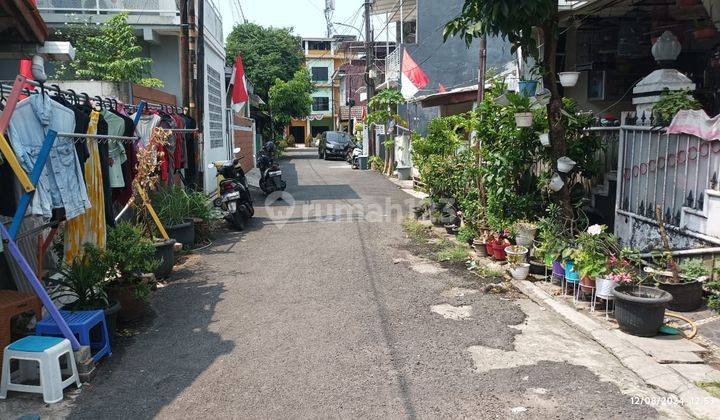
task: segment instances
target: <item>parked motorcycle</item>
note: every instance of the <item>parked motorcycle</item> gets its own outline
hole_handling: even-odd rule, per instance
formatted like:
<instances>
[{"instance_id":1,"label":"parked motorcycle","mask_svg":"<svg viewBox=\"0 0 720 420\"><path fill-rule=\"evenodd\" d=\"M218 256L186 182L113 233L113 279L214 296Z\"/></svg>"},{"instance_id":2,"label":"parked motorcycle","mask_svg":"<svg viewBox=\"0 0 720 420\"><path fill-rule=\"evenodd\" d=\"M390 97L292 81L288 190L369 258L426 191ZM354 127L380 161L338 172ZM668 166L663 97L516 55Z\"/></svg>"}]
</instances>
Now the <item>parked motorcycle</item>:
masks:
<instances>
[{"instance_id":1,"label":"parked motorcycle","mask_svg":"<svg viewBox=\"0 0 720 420\"><path fill-rule=\"evenodd\" d=\"M354 148L353 148L349 163L351 164L354 169L360 168L359 167L359 159L361 155L362 157L363 151L362 143L356 143Z\"/></svg>"},{"instance_id":2,"label":"parked motorcycle","mask_svg":"<svg viewBox=\"0 0 720 420\"><path fill-rule=\"evenodd\" d=\"M217 172L216 176L218 184L218 189L219 195L214 201L214 205L227 212L225 218L237 229L242 231L245 227L247 222L254 214L254 209L245 174L240 164L241 156L231 160L217 161L208 165L209 168L215 168ZM234 155L240 154L241 149L236 147L233 151Z\"/></svg>"},{"instance_id":3,"label":"parked motorcycle","mask_svg":"<svg viewBox=\"0 0 720 420\"><path fill-rule=\"evenodd\" d=\"M286 187L286 182L282 178L282 172L279 166L275 161L274 156L275 150L275 146L273 142L269 140L263 147L257 159L258 167L261 175L259 183L260 189L267 195L268 195L276 191L284 191Z\"/></svg>"}]
</instances>

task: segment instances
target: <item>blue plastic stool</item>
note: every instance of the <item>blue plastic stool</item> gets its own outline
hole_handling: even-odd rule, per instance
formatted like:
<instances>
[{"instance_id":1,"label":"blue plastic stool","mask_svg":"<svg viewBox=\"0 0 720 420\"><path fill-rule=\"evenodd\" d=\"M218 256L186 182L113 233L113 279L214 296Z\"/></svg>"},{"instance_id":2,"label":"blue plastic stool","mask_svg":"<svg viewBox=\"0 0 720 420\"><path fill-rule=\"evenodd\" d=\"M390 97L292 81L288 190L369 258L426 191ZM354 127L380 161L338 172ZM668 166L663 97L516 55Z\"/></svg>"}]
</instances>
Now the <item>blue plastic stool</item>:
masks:
<instances>
[{"instance_id":1,"label":"blue plastic stool","mask_svg":"<svg viewBox=\"0 0 720 420\"><path fill-rule=\"evenodd\" d=\"M70 329L75 335L82 346L90 346L93 361L98 362L102 357L111 355L111 351L107 326L103 310L96 310L94 311L60 311L60 313L68 325ZM51 317L47 317L37 324L35 332L36 336L46 336L63 337L62 333L55 322ZM91 334L95 330L99 329L99 334Z\"/></svg>"}]
</instances>

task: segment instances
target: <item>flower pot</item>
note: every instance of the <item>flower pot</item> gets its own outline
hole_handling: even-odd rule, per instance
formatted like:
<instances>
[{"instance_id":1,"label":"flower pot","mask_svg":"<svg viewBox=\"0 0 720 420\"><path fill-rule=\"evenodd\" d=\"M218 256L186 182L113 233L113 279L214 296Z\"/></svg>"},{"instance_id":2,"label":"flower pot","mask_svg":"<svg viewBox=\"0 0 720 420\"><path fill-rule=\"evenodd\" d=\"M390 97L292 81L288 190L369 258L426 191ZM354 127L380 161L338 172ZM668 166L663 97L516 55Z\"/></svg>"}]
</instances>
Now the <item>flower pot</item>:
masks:
<instances>
[{"instance_id":1,"label":"flower pot","mask_svg":"<svg viewBox=\"0 0 720 420\"><path fill-rule=\"evenodd\" d=\"M586 276L580 279L580 291L584 293L590 294L596 286L596 280L588 276Z\"/></svg>"},{"instance_id":2,"label":"flower pot","mask_svg":"<svg viewBox=\"0 0 720 420\"><path fill-rule=\"evenodd\" d=\"M613 290L613 294L615 301L615 317L621 330L629 334L644 337L651 337L656 335L663 323L666 305L672 300L672 295L665 291L651 287L626 284L617 284Z\"/></svg>"},{"instance_id":3,"label":"flower pot","mask_svg":"<svg viewBox=\"0 0 720 420\"><path fill-rule=\"evenodd\" d=\"M528 248L524 246L518 245L513 245L505 247L504 252L505 252L507 261L511 264L518 265L526 262L526 256L528 252Z\"/></svg>"},{"instance_id":4,"label":"flower pot","mask_svg":"<svg viewBox=\"0 0 720 420\"><path fill-rule=\"evenodd\" d=\"M546 268L545 264L539 261L531 259L529 263L530 265L530 273L536 275L540 275L544 276L546 273Z\"/></svg>"},{"instance_id":5,"label":"flower pot","mask_svg":"<svg viewBox=\"0 0 720 420\"><path fill-rule=\"evenodd\" d=\"M551 280L558 284L561 284L565 276L565 274L564 265L559 261L553 261L552 264L552 271Z\"/></svg>"},{"instance_id":6,"label":"flower pot","mask_svg":"<svg viewBox=\"0 0 720 420\"><path fill-rule=\"evenodd\" d=\"M560 72L558 73L560 84L564 87L573 87L577 84L579 77L580 73L576 71L570 71L566 72Z\"/></svg>"},{"instance_id":7,"label":"flower pot","mask_svg":"<svg viewBox=\"0 0 720 420\"><path fill-rule=\"evenodd\" d=\"M707 27L705 28L700 28L693 31L693 35L696 40L705 40L714 38L716 34L716 32L715 28L711 27Z\"/></svg>"},{"instance_id":8,"label":"flower pot","mask_svg":"<svg viewBox=\"0 0 720 420\"><path fill-rule=\"evenodd\" d=\"M127 322L134 321L142 317L148 311L148 305L146 301L135 297L135 284L123 284L110 287L108 289L108 296L119 303L121 307L117 313L117 317L120 321Z\"/></svg>"},{"instance_id":9,"label":"flower pot","mask_svg":"<svg viewBox=\"0 0 720 420\"><path fill-rule=\"evenodd\" d=\"M154 243L156 251L155 254L155 259L161 262L154 273L157 278L164 278L170 275L175 262L174 257L174 251L173 249L176 242L173 238L167 241Z\"/></svg>"},{"instance_id":10,"label":"flower pot","mask_svg":"<svg viewBox=\"0 0 720 420\"><path fill-rule=\"evenodd\" d=\"M549 147L550 145L549 133L541 133L539 136L540 141L543 146L545 147Z\"/></svg>"},{"instance_id":11,"label":"flower pot","mask_svg":"<svg viewBox=\"0 0 720 420\"><path fill-rule=\"evenodd\" d=\"M613 296L612 291L616 283L611 280L607 279L608 278L598 277L595 282L596 292L596 296L605 299Z\"/></svg>"},{"instance_id":12,"label":"flower pot","mask_svg":"<svg viewBox=\"0 0 720 420\"><path fill-rule=\"evenodd\" d=\"M488 239L486 243L486 254L489 256L494 258L494 246L493 248L494 240L492 239Z\"/></svg>"},{"instance_id":13,"label":"flower pot","mask_svg":"<svg viewBox=\"0 0 720 420\"><path fill-rule=\"evenodd\" d=\"M538 81L534 80L520 80L518 84L519 88L519 92L521 96L530 97L535 96L536 90L537 92Z\"/></svg>"},{"instance_id":14,"label":"flower pot","mask_svg":"<svg viewBox=\"0 0 720 420\"><path fill-rule=\"evenodd\" d=\"M696 310L702 306L703 302L703 297L702 282L696 280L696 281L680 283L658 283L658 288L671 294L673 299L668 303L667 308L673 311L686 312L690 312Z\"/></svg>"},{"instance_id":15,"label":"flower pot","mask_svg":"<svg viewBox=\"0 0 720 420\"><path fill-rule=\"evenodd\" d=\"M117 321L118 315L122 308L122 307L119 301L110 299L110 307L103 309L106 320L108 334L111 344L117 330Z\"/></svg>"},{"instance_id":16,"label":"flower pot","mask_svg":"<svg viewBox=\"0 0 720 420\"><path fill-rule=\"evenodd\" d=\"M577 283L581 280L578 274L574 269L574 264L571 262L566 262L564 269L565 277L566 282L571 283Z\"/></svg>"},{"instance_id":17,"label":"flower pot","mask_svg":"<svg viewBox=\"0 0 720 420\"><path fill-rule=\"evenodd\" d=\"M195 242L195 235L194 222L191 220L189 220L184 223L178 225L167 227L166 230L169 237L175 240L183 245L183 247L191 247Z\"/></svg>"},{"instance_id":18,"label":"flower pot","mask_svg":"<svg viewBox=\"0 0 720 420\"><path fill-rule=\"evenodd\" d=\"M479 240L475 239L472 244L473 249L474 249L479 256L484 257L488 256L487 248L487 244Z\"/></svg>"},{"instance_id":19,"label":"flower pot","mask_svg":"<svg viewBox=\"0 0 720 420\"><path fill-rule=\"evenodd\" d=\"M529 274L530 264L526 263L522 263L518 265L510 266L508 270L513 278L516 280L525 280Z\"/></svg>"},{"instance_id":20,"label":"flower pot","mask_svg":"<svg viewBox=\"0 0 720 420\"><path fill-rule=\"evenodd\" d=\"M549 187L552 191L556 192L560 191L563 187L564 186L564 182L560 176L556 173L554 173L549 183Z\"/></svg>"},{"instance_id":21,"label":"flower pot","mask_svg":"<svg viewBox=\"0 0 720 420\"><path fill-rule=\"evenodd\" d=\"M495 242L492 244L493 252L493 256L495 260L500 261L504 261L506 260L506 256L505 249L506 248L508 244L504 241L499 241L501 242Z\"/></svg>"},{"instance_id":22,"label":"flower pot","mask_svg":"<svg viewBox=\"0 0 720 420\"><path fill-rule=\"evenodd\" d=\"M529 112L517 112L519 113L515 113L515 117L516 125L518 128L522 128L531 127L532 125L533 117L533 113Z\"/></svg>"},{"instance_id":23,"label":"flower pot","mask_svg":"<svg viewBox=\"0 0 720 420\"><path fill-rule=\"evenodd\" d=\"M529 248L533 243L533 238L526 236L516 235L515 237L515 241L516 245L517 245Z\"/></svg>"},{"instance_id":24,"label":"flower pot","mask_svg":"<svg viewBox=\"0 0 720 420\"><path fill-rule=\"evenodd\" d=\"M569 172L573 169L576 164L577 163L568 157L564 156L557 160L557 167L558 171L565 173Z\"/></svg>"}]
</instances>

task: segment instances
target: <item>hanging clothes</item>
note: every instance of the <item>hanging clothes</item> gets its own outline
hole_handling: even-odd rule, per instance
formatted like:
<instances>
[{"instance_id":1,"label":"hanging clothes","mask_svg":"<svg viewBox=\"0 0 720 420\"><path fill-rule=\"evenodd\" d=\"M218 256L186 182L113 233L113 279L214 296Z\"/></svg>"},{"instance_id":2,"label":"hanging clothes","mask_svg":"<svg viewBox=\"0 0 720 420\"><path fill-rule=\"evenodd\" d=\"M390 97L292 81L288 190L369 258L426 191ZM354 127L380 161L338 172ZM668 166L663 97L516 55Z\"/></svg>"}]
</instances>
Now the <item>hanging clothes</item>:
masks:
<instances>
[{"instance_id":1,"label":"hanging clothes","mask_svg":"<svg viewBox=\"0 0 720 420\"><path fill-rule=\"evenodd\" d=\"M122 164L127 161L125 150L122 142L117 140L108 140L109 156L110 161L109 164L110 188L122 188L126 185L123 177ZM123 136L125 132L125 122L123 118L108 110L103 110L102 115L108 126L108 135L117 136Z\"/></svg>"},{"instance_id":2,"label":"hanging clothes","mask_svg":"<svg viewBox=\"0 0 720 420\"><path fill-rule=\"evenodd\" d=\"M123 142L125 152L126 160L122 165L122 170L125 187L113 190L113 199L116 205L122 208L125 206L132 196L132 183L135 178L137 171L137 142ZM123 118L125 126L123 135L127 137L135 136L135 128L134 121L126 115L119 113L116 114Z\"/></svg>"},{"instance_id":3,"label":"hanging clothes","mask_svg":"<svg viewBox=\"0 0 720 420\"><path fill-rule=\"evenodd\" d=\"M151 137L154 129L160 125L161 118L158 114L154 113L153 114L143 115L141 116L135 129L137 135L141 138L141 142L143 147L149 147ZM134 120L136 117L137 113L130 116Z\"/></svg>"},{"instance_id":4,"label":"hanging clothes","mask_svg":"<svg viewBox=\"0 0 720 420\"><path fill-rule=\"evenodd\" d=\"M198 186L195 182L199 181L198 176L200 166L198 163L199 154L197 152L195 137L197 135L193 132L189 132L185 134L184 141L186 152L186 169L185 178L188 185L193 185ZM185 114L181 114L181 115L185 121L185 129L193 129L197 128L197 124L193 118Z\"/></svg>"},{"instance_id":5,"label":"hanging clothes","mask_svg":"<svg viewBox=\"0 0 720 420\"><path fill-rule=\"evenodd\" d=\"M84 243L92 243L99 248L104 250L106 243L106 221L101 161L97 140L89 139L88 144L90 152L90 157L85 165L87 189L92 207L83 215L67 222L65 229L64 248L65 254L64 259L66 263L70 263L81 255ZM87 134L97 134L98 125L100 114L93 110L90 115L90 120Z\"/></svg>"},{"instance_id":6,"label":"hanging clothes","mask_svg":"<svg viewBox=\"0 0 720 420\"><path fill-rule=\"evenodd\" d=\"M43 216L47 219L51 218L53 209L64 208L68 220L85 213L90 206L81 168L72 139L58 137L55 141L39 180L27 214ZM19 102L10 120L8 132L13 149L22 167L27 173L31 173L41 149L48 129L63 133L72 133L75 129L75 112L53 100L46 94L37 94Z\"/></svg>"},{"instance_id":7,"label":"hanging clothes","mask_svg":"<svg viewBox=\"0 0 720 420\"><path fill-rule=\"evenodd\" d=\"M83 111L61 96L53 96L52 99L71 110L72 110L75 116L75 128L74 133L83 134L87 132L89 121L89 112L87 113ZM74 142L77 156L82 171L84 171L84 165L89 156L89 151L86 139L82 137L79 137L72 140Z\"/></svg>"}]
</instances>

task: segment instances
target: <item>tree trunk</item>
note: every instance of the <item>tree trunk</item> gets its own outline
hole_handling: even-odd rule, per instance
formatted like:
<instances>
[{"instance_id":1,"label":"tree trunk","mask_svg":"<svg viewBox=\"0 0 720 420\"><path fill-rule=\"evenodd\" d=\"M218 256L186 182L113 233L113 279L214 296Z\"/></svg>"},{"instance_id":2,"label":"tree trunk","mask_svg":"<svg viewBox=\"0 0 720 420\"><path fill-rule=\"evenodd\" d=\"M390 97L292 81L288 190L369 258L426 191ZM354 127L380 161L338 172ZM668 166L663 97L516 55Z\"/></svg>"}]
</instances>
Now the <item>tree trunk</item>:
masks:
<instances>
[{"instance_id":1,"label":"tree trunk","mask_svg":"<svg viewBox=\"0 0 720 420\"><path fill-rule=\"evenodd\" d=\"M543 54L543 60L547 71L544 76L544 86L549 89L551 96L547 109L550 138L552 149L552 156L555 161L559 158L566 155L567 150L565 134L565 129L561 120L562 98L559 92L557 77L556 59L557 51L557 38L556 36L558 19L556 10L548 20L548 23L542 27L544 41ZM564 216L568 221L573 219L573 213L570 192L570 186L567 178L566 182L561 190L557 192L558 201L563 211ZM556 162L552 162L553 168Z\"/></svg>"}]
</instances>

